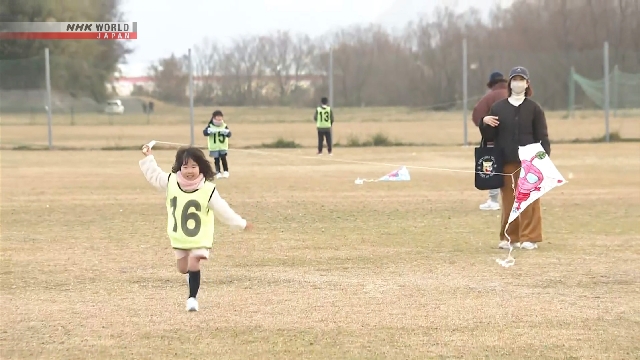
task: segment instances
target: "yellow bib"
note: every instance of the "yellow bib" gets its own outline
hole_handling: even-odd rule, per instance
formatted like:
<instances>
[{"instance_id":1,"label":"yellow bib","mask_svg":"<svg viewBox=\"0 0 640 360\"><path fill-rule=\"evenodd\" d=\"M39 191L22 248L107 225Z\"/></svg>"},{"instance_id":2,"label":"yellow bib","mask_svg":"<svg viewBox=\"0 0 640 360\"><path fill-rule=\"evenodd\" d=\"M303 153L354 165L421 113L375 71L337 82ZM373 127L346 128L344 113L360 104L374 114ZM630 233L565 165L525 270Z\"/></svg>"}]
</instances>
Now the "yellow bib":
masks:
<instances>
[{"instance_id":1,"label":"yellow bib","mask_svg":"<svg viewBox=\"0 0 640 360\"><path fill-rule=\"evenodd\" d=\"M166 205L168 218L167 233L171 241L171 246L176 249L182 249L187 250L201 248L212 248L214 237L214 216L213 211L208 208L209 201L215 189L215 185L206 180L202 188L190 193L186 192L180 189L177 180L177 175L172 173L169 177Z\"/></svg>"},{"instance_id":2,"label":"yellow bib","mask_svg":"<svg viewBox=\"0 0 640 360\"><path fill-rule=\"evenodd\" d=\"M316 120L317 124L317 128L331 128L332 125L330 119L331 114L331 110L329 106L328 106L324 108L322 107L318 107L317 110L317 118Z\"/></svg>"},{"instance_id":3,"label":"yellow bib","mask_svg":"<svg viewBox=\"0 0 640 360\"><path fill-rule=\"evenodd\" d=\"M225 129L227 125L223 122L220 126L215 126L214 124L210 124L208 127L214 131L208 136L208 149L211 151L229 150L229 138L228 138L220 132Z\"/></svg>"}]
</instances>

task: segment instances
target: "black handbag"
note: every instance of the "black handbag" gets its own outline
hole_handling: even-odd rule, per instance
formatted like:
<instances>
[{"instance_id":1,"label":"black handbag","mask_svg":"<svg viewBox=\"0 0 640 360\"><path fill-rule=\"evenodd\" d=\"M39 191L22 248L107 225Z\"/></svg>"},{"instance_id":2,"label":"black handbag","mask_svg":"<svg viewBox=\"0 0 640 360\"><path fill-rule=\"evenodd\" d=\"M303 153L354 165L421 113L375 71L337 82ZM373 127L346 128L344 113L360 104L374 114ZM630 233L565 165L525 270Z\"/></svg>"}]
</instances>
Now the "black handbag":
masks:
<instances>
[{"instance_id":1,"label":"black handbag","mask_svg":"<svg viewBox=\"0 0 640 360\"><path fill-rule=\"evenodd\" d=\"M489 146L483 137L481 140L480 146L475 148L475 187L479 190L486 190L499 189L504 185L503 168L504 164L503 159L503 153L501 148L492 146Z\"/></svg>"}]
</instances>

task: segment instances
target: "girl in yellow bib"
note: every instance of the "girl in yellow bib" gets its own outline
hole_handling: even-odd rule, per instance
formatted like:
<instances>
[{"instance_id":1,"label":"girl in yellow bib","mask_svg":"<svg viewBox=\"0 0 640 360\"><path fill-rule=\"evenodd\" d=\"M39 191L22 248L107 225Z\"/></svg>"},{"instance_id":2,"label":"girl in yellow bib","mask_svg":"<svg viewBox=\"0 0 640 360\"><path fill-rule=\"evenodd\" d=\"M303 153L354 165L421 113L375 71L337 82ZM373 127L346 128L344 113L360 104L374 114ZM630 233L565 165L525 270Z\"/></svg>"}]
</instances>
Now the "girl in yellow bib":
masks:
<instances>
[{"instance_id":1,"label":"girl in yellow bib","mask_svg":"<svg viewBox=\"0 0 640 360\"><path fill-rule=\"evenodd\" d=\"M148 145L144 145L141 152L146 156L139 163L141 169L148 182L157 189L166 191L167 223L167 232L176 256L178 272L188 275L189 297L186 305L187 311L198 311L197 295L200 285L201 274L200 269L200 260L208 260L214 237L214 218L219 218L231 228L249 230L253 226L233 211L225 200L221 198L213 182L215 173L201 149L191 147L183 147L178 150L170 173L165 173L157 164Z\"/></svg>"}]
</instances>

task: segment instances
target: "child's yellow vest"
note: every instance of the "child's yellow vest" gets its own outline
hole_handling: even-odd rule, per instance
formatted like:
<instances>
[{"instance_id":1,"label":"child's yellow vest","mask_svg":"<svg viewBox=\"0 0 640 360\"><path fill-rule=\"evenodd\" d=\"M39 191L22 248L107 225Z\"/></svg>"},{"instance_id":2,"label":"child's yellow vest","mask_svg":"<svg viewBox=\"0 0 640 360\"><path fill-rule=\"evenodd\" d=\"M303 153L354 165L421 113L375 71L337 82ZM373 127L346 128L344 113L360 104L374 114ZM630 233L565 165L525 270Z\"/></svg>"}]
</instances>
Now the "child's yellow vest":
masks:
<instances>
[{"instance_id":1,"label":"child's yellow vest","mask_svg":"<svg viewBox=\"0 0 640 360\"><path fill-rule=\"evenodd\" d=\"M210 124L209 127L212 131L208 138L208 147L209 151L229 150L228 138L221 133L220 131L224 130L226 126L224 122L219 126L215 126L214 124Z\"/></svg>"},{"instance_id":2,"label":"child's yellow vest","mask_svg":"<svg viewBox=\"0 0 640 360\"><path fill-rule=\"evenodd\" d=\"M182 191L178 184L176 175L172 173L169 177L166 205L168 218L167 233L171 241L171 246L176 249L181 249L185 250L203 248L212 248L214 237L214 212L208 208L208 204L216 185L206 180L200 189L190 193Z\"/></svg>"},{"instance_id":3,"label":"child's yellow vest","mask_svg":"<svg viewBox=\"0 0 640 360\"><path fill-rule=\"evenodd\" d=\"M317 128L321 128L323 129L327 128L331 128L332 125L330 120L331 110L329 106L325 106L327 107L318 107L317 110L317 116L316 120L317 124Z\"/></svg>"}]
</instances>

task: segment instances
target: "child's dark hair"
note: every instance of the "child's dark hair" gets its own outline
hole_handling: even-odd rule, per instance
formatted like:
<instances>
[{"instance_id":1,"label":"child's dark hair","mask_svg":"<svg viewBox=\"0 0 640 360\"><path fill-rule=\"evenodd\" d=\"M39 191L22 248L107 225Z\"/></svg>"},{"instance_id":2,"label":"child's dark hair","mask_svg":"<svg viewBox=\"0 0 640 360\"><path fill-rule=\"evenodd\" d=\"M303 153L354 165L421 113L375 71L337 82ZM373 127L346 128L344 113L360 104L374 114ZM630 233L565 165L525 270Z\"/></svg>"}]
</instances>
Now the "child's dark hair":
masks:
<instances>
[{"instance_id":1,"label":"child's dark hair","mask_svg":"<svg viewBox=\"0 0 640 360\"><path fill-rule=\"evenodd\" d=\"M182 165L187 163L189 159L193 160L199 167L200 173L202 173L205 179L209 181L213 180L215 176L215 173L210 163L207 159L204 153L201 149L194 147L181 147L176 154L175 161L172 167L172 173L176 173L181 170Z\"/></svg>"}]
</instances>

